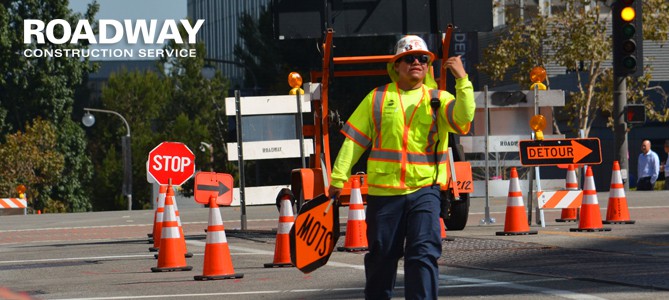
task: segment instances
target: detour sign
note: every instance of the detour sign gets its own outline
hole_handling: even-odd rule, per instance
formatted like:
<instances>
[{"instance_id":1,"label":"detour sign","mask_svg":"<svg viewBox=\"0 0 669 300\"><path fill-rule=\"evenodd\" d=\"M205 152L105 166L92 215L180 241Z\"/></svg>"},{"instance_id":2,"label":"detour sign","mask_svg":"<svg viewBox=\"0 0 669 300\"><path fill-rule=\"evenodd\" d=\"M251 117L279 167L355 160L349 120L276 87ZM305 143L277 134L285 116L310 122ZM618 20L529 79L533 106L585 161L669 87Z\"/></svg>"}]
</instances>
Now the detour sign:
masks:
<instances>
[{"instance_id":1,"label":"detour sign","mask_svg":"<svg viewBox=\"0 0 669 300\"><path fill-rule=\"evenodd\" d=\"M305 202L298 214L289 235L291 261L299 270L306 274L311 272L326 264L332 252L339 237L339 223L338 208L335 204L330 205L330 200L325 195L321 194L312 200Z\"/></svg>"},{"instance_id":2,"label":"detour sign","mask_svg":"<svg viewBox=\"0 0 669 300\"><path fill-rule=\"evenodd\" d=\"M601 151L600 140L596 138L585 138L583 139L561 139L537 141L531 140L523 140L519 141L520 154L521 164L525 166L554 165L565 164L600 164L602 160L601 155Z\"/></svg>"}]
</instances>

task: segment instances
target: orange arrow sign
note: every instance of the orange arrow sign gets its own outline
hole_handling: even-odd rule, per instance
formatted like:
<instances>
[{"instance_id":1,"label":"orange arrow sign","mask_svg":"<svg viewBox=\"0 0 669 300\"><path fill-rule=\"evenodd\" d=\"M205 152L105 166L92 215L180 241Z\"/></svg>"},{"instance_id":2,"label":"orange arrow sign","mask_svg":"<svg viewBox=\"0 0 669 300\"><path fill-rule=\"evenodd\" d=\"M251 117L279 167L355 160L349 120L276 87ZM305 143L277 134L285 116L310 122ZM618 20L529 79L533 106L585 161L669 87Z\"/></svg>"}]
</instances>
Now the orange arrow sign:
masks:
<instances>
[{"instance_id":1,"label":"orange arrow sign","mask_svg":"<svg viewBox=\"0 0 669 300\"><path fill-rule=\"evenodd\" d=\"M575 141L571 141L571 145L559 146L535 146L527 148L527 152L528 158L533 159L573 159L573 163L577 163L592 152L592 150Z\"/></svg>"}]
</instances>

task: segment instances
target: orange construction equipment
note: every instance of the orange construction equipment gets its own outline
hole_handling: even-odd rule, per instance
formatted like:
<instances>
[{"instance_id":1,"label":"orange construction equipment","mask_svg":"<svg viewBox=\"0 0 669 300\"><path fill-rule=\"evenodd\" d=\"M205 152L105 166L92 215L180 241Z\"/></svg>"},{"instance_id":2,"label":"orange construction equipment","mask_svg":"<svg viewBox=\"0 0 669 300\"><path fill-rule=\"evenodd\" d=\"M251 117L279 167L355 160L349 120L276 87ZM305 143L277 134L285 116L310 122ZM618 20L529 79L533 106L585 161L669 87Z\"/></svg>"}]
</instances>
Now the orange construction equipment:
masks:
<instances>
[{"instance_id":1,"label":"orange construction equipment","mask_svg":"<svg viewBox=\"0 0 669 300\"><path fill-rule=\"evenodd\" d=\"M602 224L602 220L594 181L592 169L591 167L587 167L583 193L583 200L581 206L580 219L578 228L570 228L570 231L587 231L591 232L598 231L610 231L610 228L604 228Z\"/></svg>"},{"instance_id":2,"label":"orange construction equipment","mask_svg":"<svg viewBox=\"0 0 669 300\"><path fill-rule=\"evenodd\" d=\"M346 235L344 247L338 247L337 251L347 251L351 252L368 250L368 242L366 234L367 227L365 214L361 191L360 190L361 183L360 182L359 177L352 177L351 195L350 197L349 204L348 219L346 229Z\"/></svg>"},{"instance_id":3,"label":"orange construction equipment","mask_svg":"<svg viewBox=\"0 0 669 300\"><path fill-rule=\"evenodd\" d=\"M153 235L152 234L154 246L148 249L152 252L156 252L159 250L161 237L162 225L164 214L165 197L167 186L165 185L160 185L157 208L154 218Z\"/></svg>"},{"instance_id":4,"label":"orange construction equipment","mask_svg":"<svg viewBox=\"0 0 669 300\"><path fill-rule=\"evenodd\" d=\"M511 173L507 203L504 228L504 232L496 232L496 235L522 235L537 234L537 231L532 231L530 230L525 208L523 201L523 196L520 188L518 176L516 168L511 168Z\"/></svg>"},{"instance_id":5,"label":"orange construction equipment","mask_svg":"<svg viewBox=\"0 0 669 300\"><path fill-rule=\"evenodd\" d=\"M204 260L203 276L194 276L194 280L212 280L225 279L242 278L243 274L239 273L235 273L232 262L229 248L218 204L216 202L216 197L212 196L209 202L210 211L207 232Z\"/></svg>"},{"instance_id":6,"label":"orange construction equipment","mask_svg":"<svg viewBox=\"0 0 669 300\"><path fill-rule=\"evenodd\" d=\"M294 223L292 192L288 189L283 189L279 194L279 199L280 205L278 226L275 245L275 249L273 263L268 263L264 264L264 268L277 267L290 267L294 266L291 261L290 254L290 248L289 233Z\"/></svg>"},{"instance_id":7,"label":"orange construction equipment","mask_svg":"<svg viewBox=\"0 0 669 300\"><path fill-rule=\"evenodd\" d=\"M565 190L578 190L578 182L576 177L575 168L574 164L569 164L567 172ZM561 212L561 218L554 220L557 222L573 222L578 221L578 208L563 208Z\"/></svg>"},{"instance_id":8,"label":"orange construction equipment","mask_svg":"<svg viewBox=\"0 0 669 300\"><path fill-rule=\"evenodd\" d=\"M603 221L604 224L634 224L635 220L630 220L630 217L622 179L620 167L618 161L614 161L609 197L607 208L606 220Z\"/></svg>"},{"instance_id":9,"label":"orange construction equipment","mask_svg":"<svg viewBox=\"0 0 669 300\"><path fill-rule=\"evenodd\" d=\"M171 185L168 185L165 199L164 218L162 226L161 239L157 267L150 269L154 272L175 271L188 271L192 270L192 266L186 265L186 261L184 256L185 242L182 231L177 221L174 204L174 192Z\"/></svg>"}]
</instances>

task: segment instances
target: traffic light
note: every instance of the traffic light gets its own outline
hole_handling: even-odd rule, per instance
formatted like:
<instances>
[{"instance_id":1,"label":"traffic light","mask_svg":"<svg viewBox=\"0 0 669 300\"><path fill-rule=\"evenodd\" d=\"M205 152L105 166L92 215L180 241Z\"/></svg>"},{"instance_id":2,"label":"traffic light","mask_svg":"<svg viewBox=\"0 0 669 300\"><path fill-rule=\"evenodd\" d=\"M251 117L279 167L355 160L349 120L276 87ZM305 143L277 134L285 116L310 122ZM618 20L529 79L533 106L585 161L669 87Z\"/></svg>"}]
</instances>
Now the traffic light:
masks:
<instances>
[{"instance_id":1,"label":"traffic light","mask_svg":"<svg viewBox=\"0 0 669 300\"><path fill-rule=\"evenodd\" d=\"M641 124L645 123L646 119L645 105L641 104L627 104L626 109L625 115L626 117L626 122L629 124Z\"/></svg>"},{"instance_id":2,"label":"traffic light","mask_svg":"<svg viewBox=\"0 0 669 300\"><path fill-rule=\"evenodd\" d=\"M617 0L613 5L613 62L614 74L617 76L643 76L643 45L642 22L642 0Z\"/></svg>"}]
</instances>

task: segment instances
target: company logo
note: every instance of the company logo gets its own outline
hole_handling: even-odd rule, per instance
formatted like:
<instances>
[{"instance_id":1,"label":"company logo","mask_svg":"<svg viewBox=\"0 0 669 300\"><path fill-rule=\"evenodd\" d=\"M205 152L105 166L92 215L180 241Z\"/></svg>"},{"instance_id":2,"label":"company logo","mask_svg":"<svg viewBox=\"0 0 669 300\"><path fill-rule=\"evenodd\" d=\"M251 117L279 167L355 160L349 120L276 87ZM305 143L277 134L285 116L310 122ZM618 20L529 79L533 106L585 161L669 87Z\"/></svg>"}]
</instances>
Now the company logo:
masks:
<instances>
[{"instance_id":1,"label":"company logo","mask_svg":"<svg viewBox=\"0 0 669 300\"><path fill-rule=\"evenodd\" d=\"M49 43L58 45L67 44L78 44L84 41L92 45L111 45L124 42L130 45L140 44L147 45L160 45L173 41L177 44L196 44L196 35L204 23L204 19L199 19L192 25L187 19L177 20L169 19L164 21L160 27L157 20L124 20L102 19L98 20L99 34L95 34L92 26L87 19L80 19L74 26L64 19L56 19L46 22L36 19L26 19L23 23L23 43L40 45ZM135 57L135 49L84 49L68 48L42 49L38 47L34 49L27 49L22 53L27 57ZM168 50L148 48L137 51L138 57L193 57L197 54L195 49L178 49ZM179 22L187 34L184 40L179 31Z\"/></svg>"}]
</instances>

